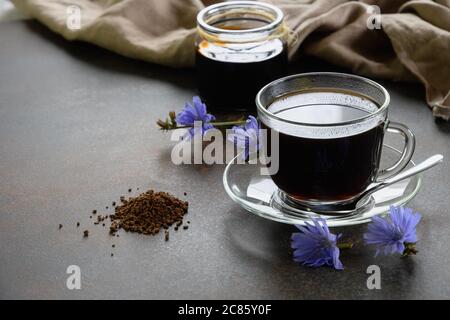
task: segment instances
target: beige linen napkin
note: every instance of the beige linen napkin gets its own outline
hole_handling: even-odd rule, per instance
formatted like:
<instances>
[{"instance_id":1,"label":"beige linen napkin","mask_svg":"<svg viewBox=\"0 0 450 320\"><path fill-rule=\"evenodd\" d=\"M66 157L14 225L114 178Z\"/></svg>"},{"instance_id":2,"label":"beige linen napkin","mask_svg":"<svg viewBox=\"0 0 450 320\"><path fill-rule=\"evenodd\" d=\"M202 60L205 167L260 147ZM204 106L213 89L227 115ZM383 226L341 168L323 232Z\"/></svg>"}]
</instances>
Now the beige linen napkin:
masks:
<instances>
[{"instance_id":1,"label":"beige linen napkin","mask_svg":"<svg viewBox=\"0 0 450 320\"><path fill-rule=\"evenodd\" d=\"M450 120L450 0L379 0L352 1L346 0L272 0L285 12L287 24L297 36L290 46L291 58L300 51L326 60L337 65L350 68L353 72L370 77L404 80L418 79L425 85L427 101L435 116ZM129 57L175 67L192 66L194 62L194 41L197 12L207 4L215 1L184 0L12 0L16 7L38 20L55 32L70 40L80 40L92 43ZM75 28L70 23L70 18L79 13L81 23ZM382 14L377 15L378 8Z\"/></svg>"}]
</instances>

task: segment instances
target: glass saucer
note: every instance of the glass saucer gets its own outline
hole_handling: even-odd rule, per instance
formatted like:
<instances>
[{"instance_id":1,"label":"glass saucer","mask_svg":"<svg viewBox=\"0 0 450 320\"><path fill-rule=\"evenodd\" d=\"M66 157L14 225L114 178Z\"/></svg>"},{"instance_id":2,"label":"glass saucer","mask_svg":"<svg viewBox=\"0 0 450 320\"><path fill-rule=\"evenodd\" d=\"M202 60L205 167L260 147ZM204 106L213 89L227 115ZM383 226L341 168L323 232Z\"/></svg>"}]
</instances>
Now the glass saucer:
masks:
<instances>
[{"instance_id":1,"label":"glass saucer","mask_svg":"<svg viewBox=\"0 0 450 320\"><path fill-rule=\"evenodd\" d=\"M294 210L289 210L289 206L279 206L279 190L272 180L269 176L260 175L260 164L236 164L236 161L232 161L226 166L223 176L223 181L225 190L232 200L236 202L248 211L261 217L283 223L304 225L305 221L309 221L311 216L318 215L313 212L303 213ZM366 223L370 222L373 216L385 214L391 205L397 206L406 204L417 194L421 186L422 181L419 175L414 176L387 187L374 193L371 200L371 205L364 207L364 210L358 209L354 212L344 215L322 215L327 221L328 226L335 227L354 225ZM387 167L398 159L401 152L395 148L385 144L383 147L380 167L383 168ZM410 161L407 168L415 166L414 162Z\"/></svg>"}]
</instances>

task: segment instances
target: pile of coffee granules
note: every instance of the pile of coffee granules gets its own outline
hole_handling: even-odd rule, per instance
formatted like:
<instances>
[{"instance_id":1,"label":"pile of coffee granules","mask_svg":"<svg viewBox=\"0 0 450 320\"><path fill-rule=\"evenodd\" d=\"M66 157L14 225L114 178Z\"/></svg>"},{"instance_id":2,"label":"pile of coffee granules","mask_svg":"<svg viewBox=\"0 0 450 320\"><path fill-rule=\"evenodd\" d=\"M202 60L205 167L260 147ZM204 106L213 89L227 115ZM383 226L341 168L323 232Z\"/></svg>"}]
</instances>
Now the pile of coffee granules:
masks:
<instances>
[{"instance_id":1,"label":"pile of coffee granules","mask_svg":"<svg viewBox=\"0 0 450 320\"><path fill-rule=\"evenodd\" d=\"M111 221L110 232L113 235L121 228L127 231L140 233L148 235L156 235L162 228L166 230L174 223L178 226L182 224L183 216L188 212L188 202L179 199L165 192L156 192L150 190L134 198L125 199L121 197L122 204L115 207L115 213L109 216ZM168 235L166 231L165 239L168 240Z\"/></svg>"}]
</instances>

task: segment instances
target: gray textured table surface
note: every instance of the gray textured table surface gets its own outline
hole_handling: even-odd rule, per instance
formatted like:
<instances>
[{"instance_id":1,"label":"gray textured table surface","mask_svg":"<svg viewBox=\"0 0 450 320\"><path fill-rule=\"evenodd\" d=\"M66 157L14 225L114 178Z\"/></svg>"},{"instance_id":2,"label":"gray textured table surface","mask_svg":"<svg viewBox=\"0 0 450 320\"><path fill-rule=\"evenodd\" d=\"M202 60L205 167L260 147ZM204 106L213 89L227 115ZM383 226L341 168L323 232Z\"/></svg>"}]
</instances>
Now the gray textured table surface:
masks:
<instances>
[{"instance_id":1,"label":"gray textured table surface","mask_svg":"<svg viewBox=\"0 0 450 320\"><path fill-rule=\"evenodd\" d=\"M425 216L419 227L419 255L411 259L392 257L373 258L374 251L358 249L341 254L346 271L338 272L328 268L311 269L294 264L289 257L289 237L294 228L249 215L227 197L220 182L224 166L174 166L170 160L171 143L168 135L156 129L154 122L172 109L178 110L196 92L191 71L169 69L130 60L91 46L66 42L33 22L8 22L0 25L0 298L259 298L361 298L365 299L424 298L450 298L450 261L449 257L450 227L450 164L449 124L434 120L424 101L424 91L420 85L383 82L392 95L391 120L405 122L417 135L416 161L438 152L444 154L446 160L442 165L424 174L424 187L410 205ZM165 242L162 235L151 237L120 232L120 238L111 238L103 226L94 226L89 216L92 209L101 210L126 193L129 187L151 188L168 191L191 202L188 218L191 222L190 229L171 233L170 241ZM66 268L70 265L81 266L82 290L66 289ZM382 290L368 290L366 269L371 263L381 266ZM356 237L365 230L363 226L339 230ZM89 238L82 239L83 229L91 230ZM325 65L302 68L327 70Z\"/></svg>"}]
</instances>

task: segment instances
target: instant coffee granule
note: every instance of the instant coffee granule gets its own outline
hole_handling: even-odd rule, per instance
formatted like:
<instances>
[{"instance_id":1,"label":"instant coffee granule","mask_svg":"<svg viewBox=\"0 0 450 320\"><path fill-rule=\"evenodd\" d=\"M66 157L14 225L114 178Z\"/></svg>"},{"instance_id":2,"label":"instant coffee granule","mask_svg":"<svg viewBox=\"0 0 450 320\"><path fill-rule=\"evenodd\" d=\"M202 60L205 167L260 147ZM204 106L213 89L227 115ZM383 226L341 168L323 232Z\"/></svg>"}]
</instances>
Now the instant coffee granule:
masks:
<instances>
[{"instance_id":1,"label":"instant coffee granule","mask_svg":"<svg viewBox=\"0 0 450 320\"><path fill-rule=\"evenodd\" d=\"M121 199L122 204L115 207L115 214L110 216L111 222L110 233L113 235L121 228L127 231L140 233L150 235L154 235L158 233L161 228L167 229L173 224L181 225L183 220L183 216L188 212L188 202L179 199L165 192L156 192L150 190L135 197L127 200Z\"/></svg>"}]
</instances>

